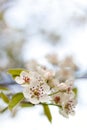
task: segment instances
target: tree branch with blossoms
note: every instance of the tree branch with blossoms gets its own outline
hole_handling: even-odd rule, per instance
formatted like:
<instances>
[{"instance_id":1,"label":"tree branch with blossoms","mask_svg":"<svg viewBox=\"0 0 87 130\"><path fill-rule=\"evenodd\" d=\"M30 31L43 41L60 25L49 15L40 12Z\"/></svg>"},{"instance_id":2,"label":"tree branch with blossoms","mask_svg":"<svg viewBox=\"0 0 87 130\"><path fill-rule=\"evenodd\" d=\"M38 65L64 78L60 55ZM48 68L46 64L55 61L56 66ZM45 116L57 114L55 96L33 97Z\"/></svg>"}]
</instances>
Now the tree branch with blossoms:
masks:
<instances>
[{"instance_id":1,"label":"tree branch with blossoms","mask_svg":"<svg viewBox=\"0 0 87 130\"><path fill-rule=\"evenodd\" d=\"M8 74L10 74L13 79L12 82L4 82L0 84L0 97L6 104L6 106L2 108L0 108L0 112L3 112L8 109L13 113L19 107L32 107L36 105L42 105L44 112L44 113L50 122L52 121L52 117L49 106L52 105L58 107L59 111L59 113L65 117L69 117L69 115L74 115L75 113L75 108L77 104L77 89L78 88L74 87L75 73L78 69L78 68L71 57L67 57L64 59L59 61L57 55L55 54L51 55L47 55L46 57L48 62L51 66L51 69L49 69L49 67L41 65L37 61L33 60L29 61L26 65L25 68L14 68L7 70ZM22 90L22 91L15 93L12 92L9 86L18 85Z\"/></svg>"}]
</instances>

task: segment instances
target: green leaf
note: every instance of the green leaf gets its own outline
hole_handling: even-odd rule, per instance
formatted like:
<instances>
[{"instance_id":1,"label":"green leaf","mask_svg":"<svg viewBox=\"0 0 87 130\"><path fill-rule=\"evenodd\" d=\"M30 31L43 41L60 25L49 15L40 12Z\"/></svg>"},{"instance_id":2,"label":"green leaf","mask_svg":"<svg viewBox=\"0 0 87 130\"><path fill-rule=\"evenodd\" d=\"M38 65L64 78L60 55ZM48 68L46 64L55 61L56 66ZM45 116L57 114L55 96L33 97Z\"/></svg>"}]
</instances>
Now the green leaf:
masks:
<instances>
[{"instance_id":1,"label":"green leaf","mask_svg":"<svg viewBox=\"0 0 87 130\"><path fill-rule=\"evenodd\" d=\"M21 107L33 107L34 105L30 103L26 102L22 102L21 105Z\"/></svg>"},{"instance_id":2,"label":"green leaf","mask_svg":"<svg viewBox=\"0 0 87 130\"><path fill-rule=\"evenodd\" d=\"M73 87L73 91L77 97L78 91L79 90L75 87L74 89Z\"/></svg>"},{"instance_id":3,"label":"green leaf","mask_svg":"<svg viewBox=\"0 0 87 130\"><path fill-rule=\"evenodd\" d=\"M9 103L8 108L11 110L24 99L24 97L23 93L17 93L14 95L13 96Z\"/></svg>"},{"instance_id":4,"label":"green leaf","mask_svg":"<svg viewBox=\"0 0 87 130\"><path fill-rule=\"evenodd\" d=\"M5 91L9 90L7 87L1 86L0 87L0 91Z\"/></svg>"},{"instance_id":5,"label":"green leaf","mask_svg":"<svg viewBox=\"0 0 87 130\"><path fill-rule=\"evenodd\" d=\"M10 69L7 71L14 79L17 75L18 77L23 70L24 72L24 69L18 68L16 69Z\"/></svg>"},{"instance_id":6,"label":"green leaf","mask_svg":"<svg viewBox=\"0 0 87 130\"><path fill-rule=\"evenodd\" d=\"M0 96L3 100L4 102L8 104L9 102L9 98L2 92L1 91Z\"/></svg>"},{"instance_id":7,"label":"green leaf","mask_svg":"<svg viewBox=\"0 0 87 130\"><path fill-rule=\"evenodd\" d=\"M52 122L52 118L50 110L47 104L43 104L44 113L46 117L47 117L50 122Z\"/></svg>"},{"instance_id":8,"label":"green leaf","mask_svg":"<svg viewBox=\"0 0 87 130\"><path fill-rule=\"evenodd\" d=\"M0 113L1 113L5 112L8 108L9 107L4 107L6 108L0 109Z\"/></svg>"}]
</instances>

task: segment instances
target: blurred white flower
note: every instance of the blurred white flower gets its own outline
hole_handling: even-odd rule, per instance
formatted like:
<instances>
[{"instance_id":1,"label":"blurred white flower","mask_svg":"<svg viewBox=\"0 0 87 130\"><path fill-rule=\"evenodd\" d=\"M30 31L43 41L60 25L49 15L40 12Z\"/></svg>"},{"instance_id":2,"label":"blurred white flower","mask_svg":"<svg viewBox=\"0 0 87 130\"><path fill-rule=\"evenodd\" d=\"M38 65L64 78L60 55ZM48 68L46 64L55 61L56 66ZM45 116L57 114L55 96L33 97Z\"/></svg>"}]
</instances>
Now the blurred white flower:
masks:
<instances>
[{"instance_id":1,"label":"blurred white flower","mask_svg":"<svg viewBox=\"0 0 87 130\"><path fill-rule=\"evenodd\" d=\"M17 83L23 85L21 86L25 86L25 85L30 83L30 81L29 72L23 71L20 73L20 76L17 76L15 79L15 80Z\"/></svg>"},{"instance_id":2,"label":"blurred white flower","mask_svg":"<svg viewBox=\"0 0 87 130\"><path fill-rule=\"evenodd\" d=\"M54 71L47 68L47 67L40 64L35 60L32 60L28 61L28 62L25 66L26 68L32 71L35 71L39 73L46 81L51 79L55 76L55 72Z\"/></svg>"},{"instance_id":3,"label":"blurred white flower","mask_svg":"<svg viewBox=\"0 0 87 130\"><path fill-rule=\"evenodd\" d=\"M53 94L51 94L51 96L52 100L50 101L54 102L52 103L57 105L60 106L60 112L63 116L68 117L69 114L74 114L74 110L73 109L77 103L76 96L74 92L73 93L73 88L72 84L74 84L70 81L65 81L67 82L58 84L57 88L56 86L53 88L52 89Z\"/></svg>"},{"instance_id":4,"label":"blurred white flower","mask_svg":"<svg viewBox=\"0 0 87 130\"><path fill-rule=\"evenodd\" d=\"M68 92L72 91L74 82L73 84L74 81L72 80L67 80L64 82L58 83L60 82L56 79L54 79L48 82L50 83L48 83L51 87L52 88L51 91L53 92L57 92L62 91L60 92L65 92L70 93Z\"/></svg>"},{"instance_id":5,"label":"blurred white flower","mask_svg":"<svg viewBox=\"0 0 87 130\"><path fill-rule=\"evenodd\" d=\"M60 68L60 70L56 71L56 78L60 79L58 80L61 81L65 81L70 79L74 79L74 71L70 68L66 68L68 67L64 68Z\"/></svg>"},{"instance_id":6,"label":"blurred white flower","mask_svg":"<svg viewBox=\"0 0 87 130\"><path fill-rule=\"evenodd\" d=\"M64 82L59 84L58 87L58 88L60 91L63 90L69 93L71 90L72 92L73 85L73 83L74 85L73 80L67 80Z\"/></svg>"},{"instance_id":7,"label":"blurred white flower","mask_svg":"<svg viewBox=\"0 0 87 130\"><path fill-rule=\"evenodd\" d=\"M66 68L66 67L70 68L74 71L75 71L79 68L78 67L75 62L72 56L69 56L65 57L61 62L60 60L59 66L62 68Z\"/></svg>"},{"instance_id":8,"label":"blurred white flower","mask_svg":"<svg viewBox=\"0 0 87 130\"><path fill-rule=\"evenodd\" d=\"M37 66L39 65L38 62L34 59L30 59L32 60L27 61L25 65L25 66L28 70L35 71L37 70Z\"/></svg>"},{"instance_id":9,"label":"blurred white flower","mask_svg":"<svg viewBox=\"0 0 87 130\"><path fill-rule=\"evenodd\" d=\"M57 54L53 53L54 54L50 54L46 55L47 60L53 65L58 65L59 64L59 60Z\"/></svg>"},{"instance_id":10,"label":"blurred white flower","mask_svg":"<svg viewBox=\"0 0 87 130\"><path fill-rule=\"evenodd\" d=\"M47 81L47 80L51 80L55 75L55 72L46 68L47 67L39 66L37 68L38 73Z\"/></svg>"},{"instance_id":11,"label":"blurred white flower","mask_svg":"<svg viewBox=\"0 0 87 130\"><path fill-rule=\"evenodd\" d=\"M75 113L74 109L77 103L77 101L75 97L75 94L73 92L70 94L68 94L63 97L64 99L65 97L65 101L63 105L62 103L62 109L61 107L60 112L63 116L68 117L70 115L68 114L72 115L76 114ZM64 100L63 98L62 100Z\"/></svg>"}]
</instances>

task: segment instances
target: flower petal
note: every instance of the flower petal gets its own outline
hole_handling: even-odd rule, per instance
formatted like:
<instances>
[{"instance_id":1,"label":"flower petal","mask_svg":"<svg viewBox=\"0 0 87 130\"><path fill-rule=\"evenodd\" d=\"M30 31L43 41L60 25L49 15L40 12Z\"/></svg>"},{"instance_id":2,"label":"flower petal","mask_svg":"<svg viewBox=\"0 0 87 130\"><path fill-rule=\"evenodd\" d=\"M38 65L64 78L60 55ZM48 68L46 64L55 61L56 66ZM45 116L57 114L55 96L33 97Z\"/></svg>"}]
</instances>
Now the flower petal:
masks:
<instances>
[{"instance_id":1,"label":"flower petal","mask_svg":"<svg viewBox=\"0 0 87 130\"><path fill-rule=\"evenodd\" d=\"M45 102L49 102L50 100L49 96L46 94L44 96L40 97L40 102L44 103Z\"/></svg>"},{"instance_id":2,"label":"flower petal","mask_svg":"<svg viewBox=\"0 0 87 130\"><path fill-rule=\"evenodd\" d=\"M24 81L21 77L17 76L15 79L15 81L19 84L23 84L24 82Z\"/></svg>"},{"instance_id":3,"label":"flower petal","mask_svg":"<svg viewBox=\"0 0 87 130\"><path fill-rule=\"evenodd\" d=\"M33 104L39 104L41 102L36 98L28 98L29 102L31 102Z\"/></svg>"},{"instance_id":4,"label":"flower petal","mask_svg":"<svg viewBox=\"0 0 87 130\"><path fill-rule=\"evenodd\" d=\"M25 71L22 71L20 74L21 79L22 78L27 77L29 77L29 73Z\"/></svg>"}]
</instances>

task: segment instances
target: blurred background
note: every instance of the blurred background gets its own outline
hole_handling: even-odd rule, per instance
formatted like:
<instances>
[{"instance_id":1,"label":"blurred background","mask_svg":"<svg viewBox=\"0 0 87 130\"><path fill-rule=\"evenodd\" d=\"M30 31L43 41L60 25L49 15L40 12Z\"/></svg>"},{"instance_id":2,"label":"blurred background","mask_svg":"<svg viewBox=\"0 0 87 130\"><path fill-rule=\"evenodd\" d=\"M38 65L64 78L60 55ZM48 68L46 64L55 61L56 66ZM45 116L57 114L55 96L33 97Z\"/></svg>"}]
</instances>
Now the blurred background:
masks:
<instances>
[{"instance_id":1,"label":"blurred background","mask_svg":"<svg viewBox=\"0 0 87 130\"><path fill-rule=\"evenodd\" d=\"M78 75L87 75L87 0L0 0L0 81L8 80L8 78L5 73L6 73L7 69L12 68L21 68L25 67L25 65L30 59L34 59L38 60L42 64L46 64L44 58L46 54L56 53L61 59L68 55L72 55L76 63L79 67L79 71ZM6 130L7 126L9 130L14 129L18 130L19 129L24 130L24 128L34 130L46 129L55 130L59 129L63 130L65 128L73 130L74 129L82 129L86 130L87 128L86 122L83 122L83 120L87 120L87 79L77 79L75 83L79 93L78 96L78 104L76 110L76 115L67 119L59 115L58 111L55 107L51 107L51 111L53 116L53 122L51 125L41 112L43 108L39 107L36 107L32 109L28 108L23 109L18 112L15 118L10 117L10 112L5 112L4 114L0 114L0 130Z\"/></svg>"}]
</instances>

